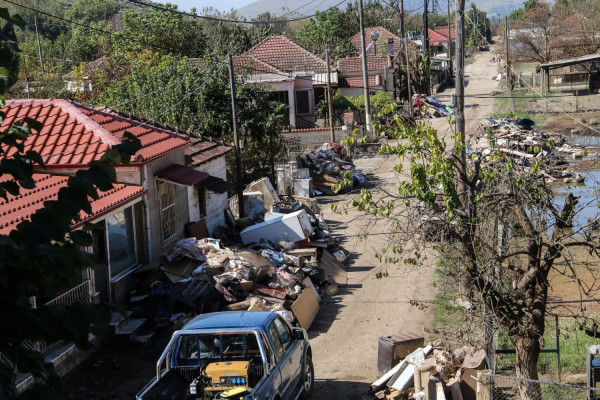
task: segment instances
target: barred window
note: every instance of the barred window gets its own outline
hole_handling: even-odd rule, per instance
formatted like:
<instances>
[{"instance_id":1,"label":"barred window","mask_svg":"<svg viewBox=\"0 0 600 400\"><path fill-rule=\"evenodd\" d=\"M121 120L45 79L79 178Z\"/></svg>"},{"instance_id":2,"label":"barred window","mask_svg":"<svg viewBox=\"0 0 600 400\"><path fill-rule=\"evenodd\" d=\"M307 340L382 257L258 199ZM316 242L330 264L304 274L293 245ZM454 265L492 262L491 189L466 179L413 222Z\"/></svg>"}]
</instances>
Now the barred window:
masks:
<instances>
[{"instance_id":1,"label":"barred window","mask_svg":"<svg viewBox=\"0 0 600 400\"><path fill-rule=\"evenodd\" d=\"M175 238L176 232L176 219L175 196L175 185L163 182L158 182L158 191L161 213L161 222L163 243L166 244L170 242Z\"/></svg>"}]
</instances>

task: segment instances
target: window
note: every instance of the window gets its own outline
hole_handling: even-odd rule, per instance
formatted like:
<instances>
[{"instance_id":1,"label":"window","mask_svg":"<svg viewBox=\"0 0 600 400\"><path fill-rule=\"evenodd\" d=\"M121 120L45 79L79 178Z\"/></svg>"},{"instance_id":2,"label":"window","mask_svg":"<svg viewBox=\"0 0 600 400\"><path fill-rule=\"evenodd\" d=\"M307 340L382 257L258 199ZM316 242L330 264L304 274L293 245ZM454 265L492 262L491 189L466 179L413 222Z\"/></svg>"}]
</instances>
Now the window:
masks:
<instances>
[{"instance_id":1,"label":"window","mask_svg":"<svg viewBox=\"0 0 600 400\"><path fill-rule=\"evenodd\" d=\"M161 222L163 243L168 243L174 239L176 234L176 219L175 196L175 186L171 184L163 182L158 183L158 191L161 213Z\"/></svg>"},{"instance_id":2,"label":"window","mask_svg":"<svg viewBox=\"0 0 600 400\"><path fill-rule=\"evenodd\" d=\"M296 114L301 115L311 114L310 113L309 90L303 90L301 91L296 91Z\"/></svg>"},{"instance_id":3,"label":"window","mask_svg":"<svg viewBox=\"0 0 600 400\"><path fill-rule=\"evenodd\" d=\"M207 193L205 188L198 188L199 213L200 217L202 218L206 216L206 197Z\"/></svg>"},{"instance_id":4,"label":"window","mask_svg":"<svg viewBox=\"0 0 600 400\"><path fill-rule=\"evenodd\" d=\"M111 276L115 276L130 267L136 263L135 245L134 224L132 212L132 208L130 207L113 214L106 219L108 238L108 247L110 259L110 266Z\"/></svg>"},{"instance_id":5,"label":"window","mask_svg":"<svg viewBox=\"0 0 600 400\"><path fill-rule=\"evenodd\" d=\"M292 341L292 337L291 332L287 325L280 318L276 318L273 322L269 327L269 333L273 340L275 345L275 349L279 358L281 358Z\"/></svg>"}]
</instances>

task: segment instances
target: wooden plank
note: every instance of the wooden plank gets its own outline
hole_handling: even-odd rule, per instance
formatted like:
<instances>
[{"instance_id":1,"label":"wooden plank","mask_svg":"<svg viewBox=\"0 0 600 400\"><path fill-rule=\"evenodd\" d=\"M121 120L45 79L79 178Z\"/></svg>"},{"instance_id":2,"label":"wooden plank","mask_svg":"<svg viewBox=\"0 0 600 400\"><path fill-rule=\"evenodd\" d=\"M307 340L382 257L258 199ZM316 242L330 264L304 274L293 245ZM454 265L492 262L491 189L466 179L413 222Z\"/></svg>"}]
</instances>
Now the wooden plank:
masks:
<instances>
[{"instance_id":1,"label":"wooden plank","mask_svg":"<svg viewBox=\"0 0 600 400\"><path fill-rule=\"evenodd\" d=\"M313 283L312 282L309 277L307 277L302 281L303 287L307 290L311 290L314 294L319 304L321 302L321 298Z\"/></svg>"},{"instance_id":2,"label":"wooden plank","mask_svg":"<svg viewBox=\"0 0 600 400\"><path fill-rule=\"evenodd\" d=\"M339 286L343 286L347 285L347 273L344 264L341 263L326 250L324 248L322 255L320 265L325 271L330 278Z\"/></svg>"},{"instance_id":3,"label":"wooden plank","mask_svg":"<svg viewBox=\"0 0 600 400\"><path fill-rule=\"evenodd\" d=\"M318 312L319 308L319 304L312 290L303 290L300 295L292 305L292 310L301 327L308 330Z\"/></svg>"}]
</instances>

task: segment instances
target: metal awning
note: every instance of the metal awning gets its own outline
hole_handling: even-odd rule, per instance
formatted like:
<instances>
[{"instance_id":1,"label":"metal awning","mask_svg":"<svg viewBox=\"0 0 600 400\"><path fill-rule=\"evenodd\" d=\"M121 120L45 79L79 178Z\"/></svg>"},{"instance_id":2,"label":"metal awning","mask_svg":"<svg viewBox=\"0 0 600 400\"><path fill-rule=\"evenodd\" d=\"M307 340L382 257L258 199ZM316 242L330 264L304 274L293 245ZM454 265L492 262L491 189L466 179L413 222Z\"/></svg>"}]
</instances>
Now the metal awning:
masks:
<instances>
[{"instance_id":1,"label":"metal awning","mask_svg":"<svg viewBox=\"0 0 600 400\"><path fill-rule=\"evenodd\" d=\"M160 180L184 186L191 186L198 185L204 187L213 192L221 194L226 192L229 188L229 183L220 178L212 176L207 173L193 169L193 168L178 164L174 164L160 171L155 174L155 177Z\"/></svg>"}]
</instances>

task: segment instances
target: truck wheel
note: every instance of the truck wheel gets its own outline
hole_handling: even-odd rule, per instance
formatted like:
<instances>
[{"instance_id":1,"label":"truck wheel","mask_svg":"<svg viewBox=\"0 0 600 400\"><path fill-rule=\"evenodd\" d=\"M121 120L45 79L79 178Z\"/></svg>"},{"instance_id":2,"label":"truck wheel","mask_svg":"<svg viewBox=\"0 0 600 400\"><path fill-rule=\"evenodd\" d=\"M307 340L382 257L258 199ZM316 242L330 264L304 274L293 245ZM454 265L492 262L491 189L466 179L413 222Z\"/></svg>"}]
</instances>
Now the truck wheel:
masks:
<instances>
[{"instance_id":1,"label":"truck wheel","mask_svg":"<svg viewBox=\"0 0 600 400\"><path fill-rule=\"evenodd\" d=\"M305 363L304 364L302 378L303 388L302 392L300 396L301 399L306 400L310 399L314 386L314 369L311 357L308 355L306 355Z\"/></svg>"}]
</instances>

